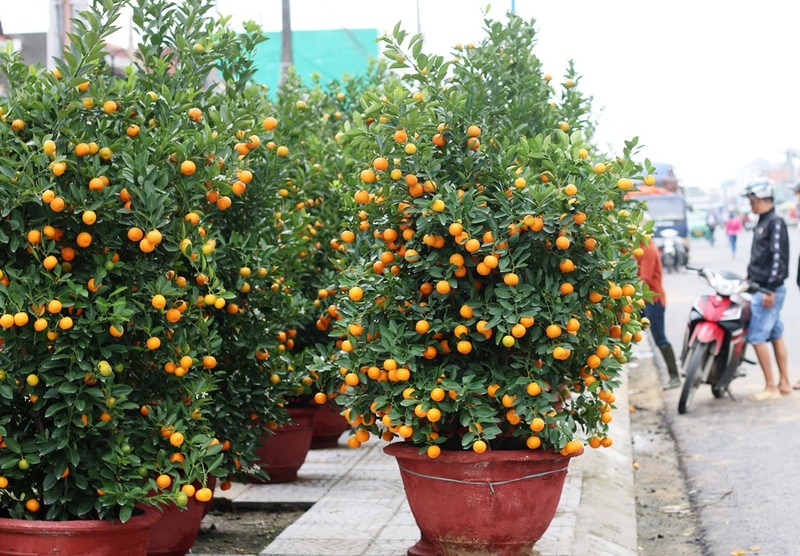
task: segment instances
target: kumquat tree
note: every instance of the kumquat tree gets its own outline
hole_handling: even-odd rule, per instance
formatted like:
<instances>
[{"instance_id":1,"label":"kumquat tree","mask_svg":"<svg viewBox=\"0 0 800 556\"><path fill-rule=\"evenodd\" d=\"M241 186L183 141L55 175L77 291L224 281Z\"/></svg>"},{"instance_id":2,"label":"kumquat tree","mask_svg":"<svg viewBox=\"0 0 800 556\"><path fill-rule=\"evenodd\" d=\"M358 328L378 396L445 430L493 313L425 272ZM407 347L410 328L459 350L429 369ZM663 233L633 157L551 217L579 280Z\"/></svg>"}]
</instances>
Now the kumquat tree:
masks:
<instances>
[{"instance_id":1,"label":"kumquat tree","mask_svg":"<svg viewBox=\"0 0 800 556\"><path fill-rule=\"evenodd\" d=\"M274 107L282 129L278 134L289 147L287 157L290 161L276 180L281 186L278 194L290 202L279 215L285 218L289 215L294 218L304 217L305 221L292 224L298 242L304 246L290 271L284 273L292 278L294 291L308 303L304 308L305 312L297 322L298 334L291 350L295 358L294 364L306 370L314 344L328 342L327 329L336 315L335 297L338 292L336 256L343 247L340 232L341 213L347 190L342 181L345 175L352 175L358 164L351 154L337 145L337 138L366 91L373 91L386 82L394 79L386 70L386 64L374 63L364 75L343 78L323 85L315 77L310 85L306 85L292 72L281 82ZM315 384L306 382L305 395L317 390Z\"/></svg>"},{"instance_id":2,"label":"kumquat tree","mask_svg":"<svg viewBox=\"0 0 800 556\"><path fill-rule=\"evenodd\" d=\"M224 227L232 206L247 202L237 189L249 170L239 148L241 130L252 136L248 66L239 63L263 37L255 25L235 34L221 21L205 16L210 7L204 2L102 1L77 18L69 44L52 72L26 66L10 48L0 54L0 66L10 86L0 105L0 494L0 513L15 518L56 520L102 518L128 520L137 503L185 505L191 495L203 503L213 496L206 483L210 474L225 476L237 459L221 423L231 412L217 416L220 385L230 380L221 363L225 337L214 315L232 315L236 282L218 271L222 248L243 249ZM108 66L104 44L124 6L130 6L140 42L132 64L122 71ZM261 397L260 410L269 411L278 397Z\"/></svg>"},{"instance_id":3,"label":"kumquat tree","mask_svg":"<svg viewBox=\"0 0 800 556\"><path fill-rule=\"evenodd\" d=\"M343 180L346 192L337 290L338 317L329 324L336 347L315 357L315 369L356 430L348 442L355 448L375 433L387 440L400 436L436 459L442 450L544 448L568 454L613 443L607 433L622 366L647 323L639 314L647 294L637 276L636 250L645 238L639 207L626 205L624 195L647 170L635 162L636 140L628 142L619 156L604 154L591 141L593 129L589 99L578 92L579 77L571 66L560 84L544 73L532 49L535 39L533 24L511 14L506 24L486 19L487 39L480 44L457 48L454 61L424 54L420 36L409 37L398 27L383 39L385 56L403 75L403 84L364 95L360 108L340 137L340 143L361 165Z\"/></svg>"}]
</instances>

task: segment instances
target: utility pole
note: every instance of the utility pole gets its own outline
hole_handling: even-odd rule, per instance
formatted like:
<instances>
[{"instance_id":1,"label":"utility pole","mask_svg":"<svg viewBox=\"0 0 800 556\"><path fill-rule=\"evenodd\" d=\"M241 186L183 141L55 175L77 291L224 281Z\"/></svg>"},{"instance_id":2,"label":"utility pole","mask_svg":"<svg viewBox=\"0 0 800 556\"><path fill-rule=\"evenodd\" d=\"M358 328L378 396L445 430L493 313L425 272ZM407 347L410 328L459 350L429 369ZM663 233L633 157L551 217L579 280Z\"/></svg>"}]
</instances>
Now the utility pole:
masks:
<instances>
[{"instance_id":1,"label":"utility pole","mask_svg":"<svg viewBox=\"0 0 800 556\"><path fill-rule=\"evenodd\" d=\"M290 0L282 0L282 22L281 45L281 52L280 81L282 82L289 69L293 65L292 42L291 17L290 12Z\"/></svg>"},{"instance_id":2,"label":"utility pole","mask_svg":"<svg viewBox=\"0 0 800 556\"><path fill-rule=\"evenodd\" d=\"M49 23L46 41L46 66L49 70L55 67L54 58L59 57L62 53L64 30L64 0L51 0L49 3Z\"/></svg>"}]
</instances>

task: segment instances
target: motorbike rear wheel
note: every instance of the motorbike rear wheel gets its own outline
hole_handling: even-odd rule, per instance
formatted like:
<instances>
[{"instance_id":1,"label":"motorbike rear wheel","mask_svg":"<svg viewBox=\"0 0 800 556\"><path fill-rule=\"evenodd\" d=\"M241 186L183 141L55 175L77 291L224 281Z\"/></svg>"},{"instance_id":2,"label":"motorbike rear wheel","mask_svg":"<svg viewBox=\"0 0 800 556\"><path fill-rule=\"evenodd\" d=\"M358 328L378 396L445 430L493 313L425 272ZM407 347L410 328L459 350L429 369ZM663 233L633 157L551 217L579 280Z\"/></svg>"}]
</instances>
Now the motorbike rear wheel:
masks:
<instances>
[{"instance_id":1,"label":"motorbike rear wheel","mask_svg":"<svg viewBox=\"0 0 800 556\"><path fill-rule=\"evenodd\" d=\"M694 395L701 384L705 383L709 374L711 367L714 363L714 357L712 349L712 344L696 343L690 347L684 368L685 373L685 377L678 405L678 410L679 414L684 414L688 412L693 402Z\"/></svg>"}]
</instances>

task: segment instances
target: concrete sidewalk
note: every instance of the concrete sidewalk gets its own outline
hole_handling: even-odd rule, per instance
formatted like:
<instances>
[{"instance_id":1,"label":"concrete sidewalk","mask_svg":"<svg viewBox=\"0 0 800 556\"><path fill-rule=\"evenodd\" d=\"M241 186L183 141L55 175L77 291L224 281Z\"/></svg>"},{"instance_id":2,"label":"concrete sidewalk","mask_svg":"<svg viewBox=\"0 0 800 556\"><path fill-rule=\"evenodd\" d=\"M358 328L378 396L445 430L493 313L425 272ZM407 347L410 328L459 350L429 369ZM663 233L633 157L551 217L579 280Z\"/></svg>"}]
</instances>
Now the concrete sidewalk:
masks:
<instances>
[{"instance_id":1,"label":"concrete sidewalk","mask_svg":"<svg viewBox=\"0 0 800 556\"><path fill-rule=\"evenodd\" d=\"M355 450L346 447L346 432L337 448L310 451L296 482L270 485L235 484L229 491L216 491L217 497L230 499L234 508L252 508L266 505L307 503L314 505L258 554L264 555L341 556L361 555L405 556L407 549L419 540L420 534L407 504L396 460L381 451L386 442L374 439ZM632 453L626 367L622 387L615 392L617 399L610 434L614 442L611 448L589 449L571 462L557 513L545 536L535 545L533 554L541 556L576 556L581 555L625 556L637 554L636 499ZM636 365L653 364L649 353L641 353Z\"/></svg>"}]
</instances>

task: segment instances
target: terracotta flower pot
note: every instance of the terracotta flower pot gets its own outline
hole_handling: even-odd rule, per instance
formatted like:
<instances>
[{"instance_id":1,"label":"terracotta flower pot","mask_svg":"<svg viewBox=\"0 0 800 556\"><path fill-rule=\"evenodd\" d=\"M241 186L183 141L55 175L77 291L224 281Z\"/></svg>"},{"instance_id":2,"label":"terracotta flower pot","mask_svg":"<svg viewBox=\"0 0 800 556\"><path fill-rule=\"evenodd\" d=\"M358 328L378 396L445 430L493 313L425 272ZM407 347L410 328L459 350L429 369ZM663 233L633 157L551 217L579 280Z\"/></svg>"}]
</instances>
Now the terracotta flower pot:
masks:
<instances>
[{"instance_id":1,"label":"terracotta flower pot","mask_svg":"<svg viewBox=\"0 0 800 556\"><path fill-rule=\"evenodd\" d=\"M211 503L198 502L195 498L190 498L186 508L182 509L173 504L160 508L149 506L144 507L145 512L154 513L157 519L156 524L151 531L150 540L147 551L148 556L184 556L193 546L200 528L201 522L211 505ZM216 477L209 475L207 483L208 488L214 489L216 482ZM194 483L194 487L198 489L202 486L198 483Z\"/></svg>"},{"instance_id":2,"label":"terracotta flower pot","mask_svg":"<svg viewBox=\"0 0 800 556\"><path fill-rule=\"evenodd\" d=\"M288 409L292 423L278 427L274 432L261 437L261 445L256 450L256 454L260 462L260 466L269 474L270 479L266 481L251 478L251 482L262 483L277 483L290 482L296 480L298 471L304 462L310 448L313 431L313 423L318 407L298 407Z\"/></svg>"},{"instance_id":3,"label":"terracotta flower pot","mask_svg":"<svg viewBox=\"0 0 800 556\"><path fill-rule=\"evenodd\" d=\"M549 526L557 510L570 457L539 450L498 450L477 454L471 451L443 451L437 459L432 459L410 444L392 443L383 450L397 459L410 508L424 538L412 548L414 554L426 554L448 556L473 554L511 556L530 554L533 544L541 538Z\"/></svg>"},{"instance_id":4,"label":"terracotta flower pot","mask_svg":"<svg viewBox=\"0 0 800 556\"><path fill-rule=\"evenodd\" d=\"M157 515L149 512L143 512L134 516L125 523L102 520L34 521L0 518L0 554L35 556L51 554L90 556L146 556L152 527L158 519Z\"/></svg>"},{"instance_id":5,"label":"terracotta flower pot","mask_svg":"<svg viewBox=\"0 0 800 556\"><path fill-rule=\"evenodd\" d=\"M338 441L343 432L351 428L344 416L340 412L340 408L337 406L326 404L319 407L318 411L314 419L314 427L311 445L311 449L334 448L338 446Z\"/></svg>"}]
</instances>

